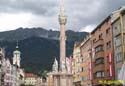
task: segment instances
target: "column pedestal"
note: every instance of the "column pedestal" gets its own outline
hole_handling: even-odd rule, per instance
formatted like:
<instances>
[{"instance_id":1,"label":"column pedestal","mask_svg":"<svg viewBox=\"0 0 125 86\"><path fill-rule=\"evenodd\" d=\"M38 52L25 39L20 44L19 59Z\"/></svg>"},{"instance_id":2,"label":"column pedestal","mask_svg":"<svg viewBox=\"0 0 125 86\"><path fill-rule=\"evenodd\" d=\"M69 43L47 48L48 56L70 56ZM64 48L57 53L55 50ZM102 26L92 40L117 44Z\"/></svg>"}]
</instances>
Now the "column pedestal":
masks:
<instances>
[{"instance_id":1,"label":"column pedestal","mask_svg":"<svg viewBox=\"0 0 125 86\"><path fill-rule=\"evenodd\" d=\"M48 74L48 78L51 78L51 80L49 79L50 81L48 81L48 86L73 86L73 82L72 82L72 74L71 73L63 73L64 72L50 73ZM52 85L51 83L53 83ZM52 76L50 77L50 76ZM52 81L51 80L52 80ZM53 82L52 82L53 81ZM50 83L51 82L51 83Z\"/></svg>"}]
</instances>

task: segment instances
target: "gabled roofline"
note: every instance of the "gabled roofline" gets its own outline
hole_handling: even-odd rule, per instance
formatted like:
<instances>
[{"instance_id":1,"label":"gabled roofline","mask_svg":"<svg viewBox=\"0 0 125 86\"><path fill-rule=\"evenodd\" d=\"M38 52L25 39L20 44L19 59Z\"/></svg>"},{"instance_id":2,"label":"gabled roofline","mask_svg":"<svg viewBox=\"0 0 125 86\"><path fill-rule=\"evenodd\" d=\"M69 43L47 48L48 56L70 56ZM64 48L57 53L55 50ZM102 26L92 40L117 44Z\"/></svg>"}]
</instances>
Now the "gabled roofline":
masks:
<instances>
[{"instance_id":1,"label":"gabled roofline","mask_svg":"<svg viewBox=\"0 0 125 86\"><path fill-rule=\"evenodd\" d=\"M97 26L91 33L92 34L100 27L107 21L111 18L111 14L109 15Z\"/></svg>"}]
</instances>

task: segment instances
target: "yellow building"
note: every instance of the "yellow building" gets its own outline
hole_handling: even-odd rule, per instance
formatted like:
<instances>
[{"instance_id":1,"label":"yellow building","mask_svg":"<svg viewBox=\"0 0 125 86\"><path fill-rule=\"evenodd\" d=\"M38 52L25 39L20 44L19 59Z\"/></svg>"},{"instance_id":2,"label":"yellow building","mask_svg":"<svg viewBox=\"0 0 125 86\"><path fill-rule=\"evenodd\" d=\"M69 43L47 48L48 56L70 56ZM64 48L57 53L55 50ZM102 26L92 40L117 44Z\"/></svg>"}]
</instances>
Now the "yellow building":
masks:
<instances>
[{"instance_id":1,"label":"yellow building","mask_svg":"<svg viewBox=\"0 0 125 86\"><path fill-rule=\"evenodd\" d=\"M25 76L25 85L34 85L35 86L37 83L37 75L36 75L32 73L26 73Z\"/></svg>"},{"instance_id":2,"label":"yellow building","mask_svg":"<svg viewBox=\"0 0 125 86\"><path fill-rule=\"evenodd\" d=\"M81 80L80 82L80 77L81 65L80 67L81 63L80 65L81 60L80 56L81 58L80 49L80 43L78 43L74 45L73 56L73 66L72 64L73 68L72 66L73 78L73 82L75 86L80 86Z\"/></svg>"}]
</instances>

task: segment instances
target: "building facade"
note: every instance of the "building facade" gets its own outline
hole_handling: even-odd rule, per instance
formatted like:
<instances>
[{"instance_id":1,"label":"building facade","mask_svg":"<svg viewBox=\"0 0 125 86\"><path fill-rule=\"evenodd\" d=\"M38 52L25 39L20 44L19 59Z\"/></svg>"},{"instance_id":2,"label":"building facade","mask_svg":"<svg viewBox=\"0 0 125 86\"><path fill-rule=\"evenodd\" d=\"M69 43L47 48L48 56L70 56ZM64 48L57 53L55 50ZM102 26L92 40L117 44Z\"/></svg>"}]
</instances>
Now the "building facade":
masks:
<instances>
[{"instance_id":1,"label":"building facade","mask_svg":"<svg viewBox=\"0 0 125 86\"><path fill-rule=\"evenodd\" d=\"M36 75L32 73L26 73L25 76L25 85L32 85L36 86L37 84L37 77L38 79L37 75Z\"/></svg>"},{"instance_id":2,"label":"building facade","mask_svg":"<svg viewBox=\"0 0 125 86\"><path fill-rule=\"evenodd\" d=\"M123 7L113 13L112 16L112 23L113 35L113 39L114 53L114 60L115 74L115 79L118 80L118 77L122 66L125 60L125 49L124 51L125 43L125 7Z\"/></svg>"},{"instance_id":3,"label":"building facade","mask_svg":"<svg viewBox=\"0 0 125 86\"><path fill-rule=\"evenodd\" d=\"M21 51L20 53L18 45L17 43L16 49L13 53L13 64L17 66L17 67L21 67L20 66L21 56L20 58L21 55Z\"/></svg>"},{"instance_id":4,"label":"building facade","mask_svg":"<svg viewBox=\"0 0 125 86\"><path fill-rule=\"evenodd\" d=\"M13 60L11 61L9 58L5 57L5 49L4 48L0 48L0 86L21 86L19 85L24 84L24 69L23 71L20 67L20 52L19 49L17 50L18 45L16 48L16 49L13 54L14 56ZM16 58L19 58L19 59L15 59L15 57L16 55ZM18 53L15 53L16 52Z\"/></svg>"},{"instance_id":5,"label":"building facade","mask_svg":"<svg viewBox=\"0 0 125 86\"><path fill-rule=\"evenodd\" d=\"M114 63L113 58L113 54L112 39L112 33L111 18L109 15L108 17L103 20L91 33L92 46L92 50L95 50L91 53L93 54L92 57L92 64L93 78L92 83L96 85L100 85L101 84L100 81L103 80L101 81L108 80L113 80L114 78L114 71L113 67L114 69L113 63L114 65L113 61Z\"/></svg>"},{"instance_id":6,"label":"building facade","mask_svg":"<svg viewBox=\"0 0 125 86\"><path fill-rule=\"evenodd\" d=\"M73 53L73 61L72 65L73 81L75 86L86 86L90 85L99 86L110 84L112 86L116 85L120 85L121 86L121 82L114 83L115 80L120 80L118 79L124 80L124 75L123 77L124 71L124 66L123 66L125 63L125 48L124 50L125 44L125 8L124 6L117 10L118 11L113 12L102 21L90 34L89 38L84 40L76 45L75 45ZM110 81L113 82L113 83L109 83ZM118 77L122 77L122 79L120 78ZM122 71L121 69L122 67Z\"/></svg>"},{"instance_id":7,"label":"building facade","mask_svg":"<svg viewBox=\"0 0 125 86\"><path fill-rule=\"evenodd\" d=\"M80 76L81 82L81 86L91 86L92 84L92 70L91 65L92 67L91 62L92 62L91 49L92 45L91 47L91 36L89 36L85 39L83 40L85 41L82 41L80 49L81 56L80 60L81 59L80 63L81 61L81 69Z\"/></svg>"},{"instance_id":8,"label":"building facade","mask_svg":"<svg viewBox=\"0 0 125 86\"><path fill-rule=\"evenodd\" d=\"M24 71L25 70L21 69L20 65L21 57L21 53L19 49L18 43L17 41L17 45L16 48L13 53L13 64L12 62L13 69L12 73L13 79L12 78L14 86L21 86L19 85L24 84Z\"/></svg>"},{"instance_id":9,"label":"building facade","mask_svg":"<svg viewBox=\"0 0 125 86\"><path fill-rule=\"evenodd\" d=\"M4 86L12 86L13 85L12 74L12 66L9 59L7 59L6 62L6 72L4 76Z\"/></svg>"},{"instance_id":10,"label":"building facade","mask_svg":"<svg viewBox=\"0 0 125 86\"><path fill-rule=\"evenodd\" d=\"M81 44L80 43L76 43L74 46L73 55L73 84L76 86L81 86L80 71L81 73L81 57L80 48Z\"/></svg>"},{"instance_id":11,"label":"building facade","mask_svg":"<svg viewBox=\"0 0 125 86\"><path fill-rule=\"evenodd\" d=\"M0 86L3 86L4 84L4 72L5 64L3 64L3 60L5 60L5 56L4 58L5 54L4 49L2 48L0 48Z\"/></svg>"},{"instance_id":12,"label":"building facade","mask_svg":"<svg viewBox=\"0 0 125 86\"><path fill-rule=\"evenodd\" d=\"M16 86L17 84L17 66L13 65L12 66L12 77L13 85L11 86Z\"/></svg>"}]
</instances>

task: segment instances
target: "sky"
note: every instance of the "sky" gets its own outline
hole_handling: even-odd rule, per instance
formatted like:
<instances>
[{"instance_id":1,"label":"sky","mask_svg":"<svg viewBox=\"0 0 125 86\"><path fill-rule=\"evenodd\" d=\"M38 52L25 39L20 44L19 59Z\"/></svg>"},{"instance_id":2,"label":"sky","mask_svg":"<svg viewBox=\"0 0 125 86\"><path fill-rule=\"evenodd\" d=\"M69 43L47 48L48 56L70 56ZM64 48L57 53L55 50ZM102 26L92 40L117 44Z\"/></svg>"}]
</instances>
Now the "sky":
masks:
<instances>
[{"instance_id":1,"label":"sky","mask_svg":"<svg viewBox=\"0 0 125 86\"><path fill-rule=\"evenodd\" d=\"M0 0L0 31L5 31L17 29L17 28L22 27L26 28L29 27L29 28L36 27L42 27L46 29L48 29L59 30L59 26L58 17L59 13L60 5L61 0ZM125 0L64 0L65 14L67 15L67 19L66 30L83 31L91 32L99 23L103 20L112 12L120 8L120 7L125 5Z\"/></svg>"}]
</instances>

